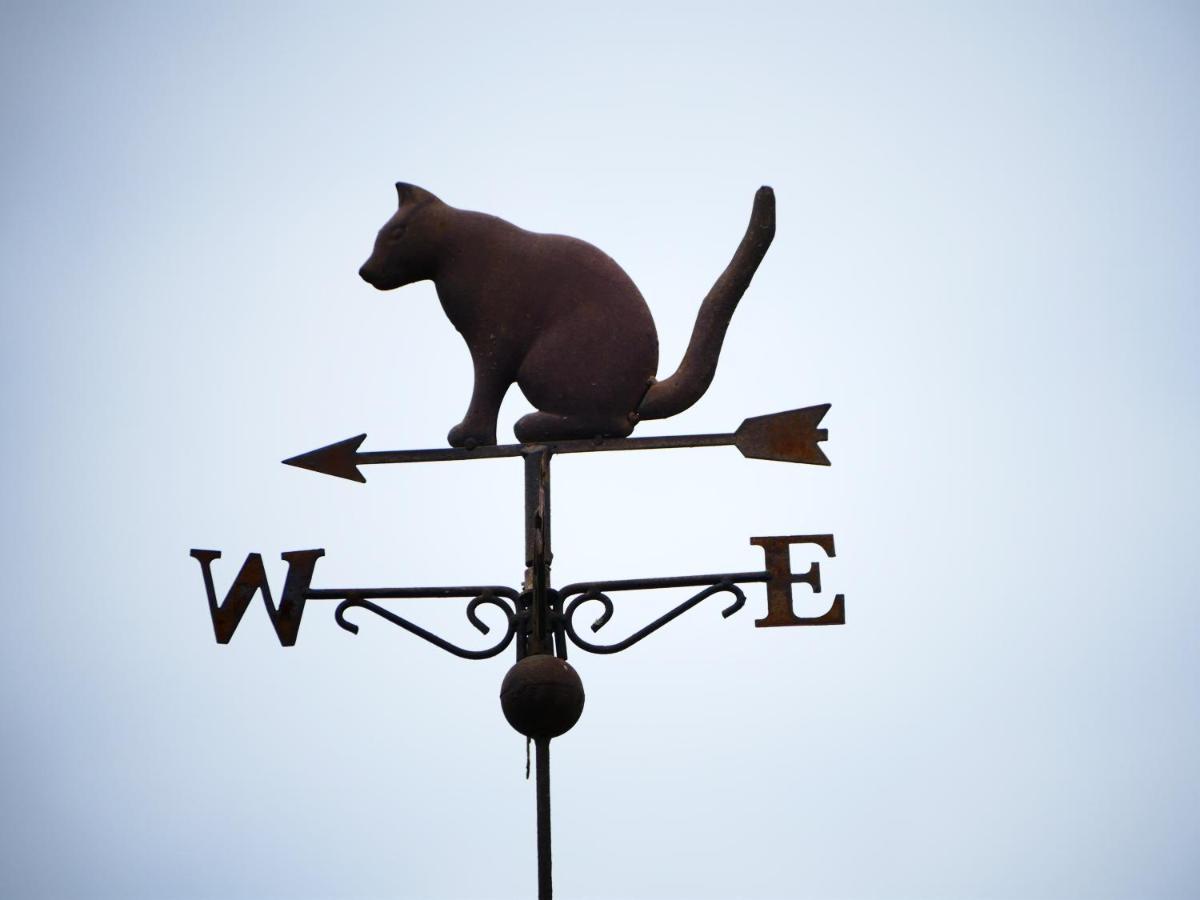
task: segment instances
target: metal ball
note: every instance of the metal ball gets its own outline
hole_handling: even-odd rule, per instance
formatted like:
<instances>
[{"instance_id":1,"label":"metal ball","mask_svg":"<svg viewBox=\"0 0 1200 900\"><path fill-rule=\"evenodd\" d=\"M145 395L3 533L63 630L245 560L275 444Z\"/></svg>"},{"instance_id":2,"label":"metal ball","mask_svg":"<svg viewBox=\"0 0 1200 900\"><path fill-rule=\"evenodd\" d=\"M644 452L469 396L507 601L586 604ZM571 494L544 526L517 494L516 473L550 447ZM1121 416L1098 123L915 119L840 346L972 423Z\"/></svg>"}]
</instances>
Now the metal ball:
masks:
<instances>
[{"instance_id":1,"label":"metal ball","mask_svg":"<svg viewBox=\"0 0 1200 900\"><path fill-rule=\"evenodd\" d=\"M510 725L521 734L534 739L556 737L568 731L579 719L583 709L585 698L582 682L577 672L565 661L547 654L535 654L521 659L507 672L501 684L500 697L503 712Z\"/></svg>"}]
</instances>

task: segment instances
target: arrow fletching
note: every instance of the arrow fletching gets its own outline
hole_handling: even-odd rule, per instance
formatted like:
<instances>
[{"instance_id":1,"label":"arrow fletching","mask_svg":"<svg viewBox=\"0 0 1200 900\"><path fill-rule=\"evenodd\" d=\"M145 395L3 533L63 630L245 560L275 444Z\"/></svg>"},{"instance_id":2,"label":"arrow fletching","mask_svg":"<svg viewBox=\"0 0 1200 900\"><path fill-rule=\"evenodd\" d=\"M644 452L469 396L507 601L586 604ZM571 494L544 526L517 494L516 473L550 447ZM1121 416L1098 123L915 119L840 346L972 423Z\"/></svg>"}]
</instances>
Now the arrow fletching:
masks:
<instances>
[{"instance_id":1,"label":"arrow fletching","mask_svg":"<svg viewBox=\"0 0 1200 900\"><path fill-rule=\"evenodd\" d=\"M281 461L285 464L362 483L366 483L366 478L360 472L357 465L357 450L366 438L366 433Z\"/></svg>"},{"instance_id":2,"label":"arrow fletching","mask_svg":"<svg viewBox=\"0 0 1200 900\"><path fill-rule=\"evenodd\" d=\"M830 408L830 403L746 419L734 434L734 443L744 457L828 466L832 464L818 444L828 438L827 429L817 427Z\"/></svg>"}]
</instances>

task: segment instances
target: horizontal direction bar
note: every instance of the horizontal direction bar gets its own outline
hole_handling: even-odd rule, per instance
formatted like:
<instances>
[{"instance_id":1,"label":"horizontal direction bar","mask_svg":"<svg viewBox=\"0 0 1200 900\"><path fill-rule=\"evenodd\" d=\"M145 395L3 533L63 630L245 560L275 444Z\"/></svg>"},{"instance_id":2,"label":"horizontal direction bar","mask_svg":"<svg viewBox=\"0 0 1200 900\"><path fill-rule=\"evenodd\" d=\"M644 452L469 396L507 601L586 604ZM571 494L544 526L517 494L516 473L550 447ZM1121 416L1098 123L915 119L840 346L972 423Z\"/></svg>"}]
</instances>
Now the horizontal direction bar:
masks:
<instances>
[{"instance_id":1,"label":"horizontal direction bar","mask_svg":"<svg viewBox=\"0 0 1200 900\"><path fill-rule=\"evenodd\" d=\"M338 588L311 589L304 594L307 600L339 600L352 599L373 600L396 599L445 599L475 597L487 594L514 599L519 598L520 592L507 586L427 586L421 587ZM710 586L725 583L766 583L770 577L766 571L576 582L557 590L563 597L589 590L612 591L630 591ZM804 573L791 575L792 584L804 581L808 576Z\"/></svg>"},{"instance_id":2,"label":"horizontal direction bar","mask_svg":"<svg viewBox=\"0 0 1200 900\"><path fill-rule=\"evenodd\" d=\"M388 587L374 588L352 588L310 589L305 595L306 599L321 600L363 599L367 600L386 599L433 599L474 597L486 594L515 599L520 596L519 592L511 588L503 586L448 586L446 587L423 587L401 588Z\"/></svg>"}]
</instances>

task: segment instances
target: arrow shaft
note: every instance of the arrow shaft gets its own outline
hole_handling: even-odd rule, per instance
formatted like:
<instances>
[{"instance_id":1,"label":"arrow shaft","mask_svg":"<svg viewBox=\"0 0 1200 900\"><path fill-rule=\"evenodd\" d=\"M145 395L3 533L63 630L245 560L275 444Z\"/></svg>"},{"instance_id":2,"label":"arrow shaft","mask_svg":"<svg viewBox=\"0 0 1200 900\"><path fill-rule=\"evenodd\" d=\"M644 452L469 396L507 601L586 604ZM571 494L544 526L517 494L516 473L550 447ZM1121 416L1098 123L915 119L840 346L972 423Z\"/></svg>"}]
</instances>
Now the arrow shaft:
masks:
<instances>
[{"instance_id":1,"label":"arrow shaft","mask_svg":"<svg viewBox=\"0 0 1200 900\"><path fill-rule=\"evenodd\" d=\"M484 446L469 450L460 448L386 451L358 451L354 458L357 465L447 461L471 459L487 459L519 456L544 447L554 455L570 453L664 449L733 445L734 435L729 433L614 439L608 438L568 441L543 444L515 444Z\"/></svg>"},{"instance_id":2,"label":"arrow shaft","mask_svg":"<svg viewBox=\"0 0 1200 900\"><path fill-rule=\"evenodd\" d=\"M367 481L358 467L365 465L469 460L524 456L528 458L573 453L687 448L735 445L744 457L829 466L829 461L817 444L827 439L828 430L816 427L829 408L828 404L746 419L734 433L570 440L523 444L488 445L469 449L463 448L375 451L359 451L367 434L362 434L283 460L285 464L358 482Z\"/></svg>"},{"instance_id":3,"label":"arrow shaft","mask_svg":"<svg viewBox=\"0 0 1200 900\"><path fill-rule=\"evenodd\" d=\"M557 445L553 448L555 453L666 449L732 445L734 441L734 433L720 434L688 435L610 439L598 441L576 441Z\"/></svg>"}]
</instances>

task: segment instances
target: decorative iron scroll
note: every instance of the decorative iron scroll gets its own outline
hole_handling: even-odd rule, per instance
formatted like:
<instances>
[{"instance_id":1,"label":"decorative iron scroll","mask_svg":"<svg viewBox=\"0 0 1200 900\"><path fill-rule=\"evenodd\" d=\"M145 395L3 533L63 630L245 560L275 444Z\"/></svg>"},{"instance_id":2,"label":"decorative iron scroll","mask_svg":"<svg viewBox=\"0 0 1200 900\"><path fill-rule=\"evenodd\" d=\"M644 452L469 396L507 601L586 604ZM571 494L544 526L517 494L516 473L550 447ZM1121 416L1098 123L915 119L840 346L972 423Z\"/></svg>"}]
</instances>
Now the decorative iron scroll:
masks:
<instances>
[{"instance_id":1,"label":"decorative iron scroll","mask_svg":"<svg viewBox=\"0 0 1200 900\"><path fill-rule=\"evenodd\" d=\"M738 582L762 582L767 580L766 572L759 572L595 582L569 585L559 593L560 623L572 642L585 651L600 654L612 654L627 649L710 597L720 593L733 594L734 601L722 611L722 616L728 618L741 609L747 601L744 592L737 586ZM592 601L599 602L603 608L601 615L589 626L596 633L607 624L613 614L614 604L606 592L651 590L655 589L704 586L702 590L626 638L611 644L594 644L581 637L575 626L574 617L585 604Z\"/></svg>"},{"instance_id":2,"label":"decorative iron scroll","mask_svg":"<svg viewBox=\"0 0 1200 900\"><path fill-rule=\"evenodd\" d=\"M794 574L785 567L774 576L768 571L572 583L561 590L547 589L547 634L553 636L553 652L561 658L567 658L568 641L591 654L612 654L630 648L710 597L723 593L732 595L733 601L721 611L727 619L745 606L747 597L738 584L763 583L769 591L783 587L787 592L775 614L786 620L756 619L756 625L783 624L836 624L843 620L840 594L829 614L815 619L799 619L791 611L790 583L807 582L819 589L819 569L814 565L808 573ZM532 592L497 586L485 587L450 587L308 590L307 599L342 599L334 614L340 627L356 635L360 627L346 618L347 610L361 607L462 659L486 659L500 654L516 639L518 660L526 655L533 627L531 619ZM485 635L491 630L478 616L479 607L487 603L503 612L507 627L498 642L481 650L471 650L454 644L374 602L383 599L438 598L469 598L465 613L472 626ZM701 588L697 593L623 639L609 644L594 643L581 636L574 618L587 603L600 603L601 613L589 627L594 634L609 623L616 608L610 593L682 588ZM752 539L757 543L773 542L781 547L801 541L824 540L825 535Z\"/></svg>"},{"instance_id":3,"label":"decorative iron scroll","mask_svg":"<svg viewBox=\"0 0 1200 900\"><path fill-rule=\"evenodd\" d=\"M480 650L471 650L454 644L369 600L364 596L370 591L347 592L345 600L336 607L335 616L338 625L353 634L358 634L358 625L346 619L345 611L356 607L365 609L454 655L467 659L484 659L498 655L508 647L517 633L523 615L517 609L519 594L510 588L502 587L490 587L481 589L468 589L479 593L466 606L466 616L471 625L483 634L489 633L491 629L478 615L478 608L484 604L492 605L503 613L506 621L506 629L498 642L491 646ZM446 591L456 589L432 589L426 594L409 594L414 597L447 596ZM505 602L502 597L512 601L512 606Z\"/></svg>"}]
</instances>

